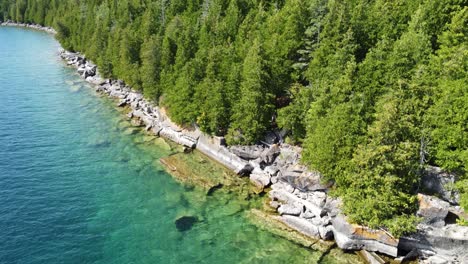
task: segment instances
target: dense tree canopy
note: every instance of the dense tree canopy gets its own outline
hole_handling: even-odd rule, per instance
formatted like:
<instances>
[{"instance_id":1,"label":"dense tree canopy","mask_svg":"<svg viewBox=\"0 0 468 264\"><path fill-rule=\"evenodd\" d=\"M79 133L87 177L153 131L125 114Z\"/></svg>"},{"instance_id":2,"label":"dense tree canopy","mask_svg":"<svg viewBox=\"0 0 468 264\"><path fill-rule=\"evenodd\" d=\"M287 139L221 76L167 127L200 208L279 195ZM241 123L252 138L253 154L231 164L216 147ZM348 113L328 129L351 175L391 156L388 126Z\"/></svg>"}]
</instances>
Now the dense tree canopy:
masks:
<instances>
[{"instance_id":1,"label":"dense tree canopy","mask_svg":"<svg viewBox=\"0 0 468 264\"><path fill-rule=\"evenodd\" d=\"M458 188L462 191L462 205L468 210L468 38L468 0L352 0L348 1L326 0L95 0L0 0L0 19L43 24L55 27L58 33L57 37L65 48L80 51L97 63L103 76L122 79L150 99L166 108L173 120L183 125L197 125L207 133L227 136L229 143L255 144L270 129L285 129L289 131L289 142L303 145L303 162L322 173L325 179L335 181L336 193L343 198L345 210L354 221L376 227L386 227L398 235L414 227L415 194L424 165L437 165L459 176Z\"/></svg>"}]
</instances>

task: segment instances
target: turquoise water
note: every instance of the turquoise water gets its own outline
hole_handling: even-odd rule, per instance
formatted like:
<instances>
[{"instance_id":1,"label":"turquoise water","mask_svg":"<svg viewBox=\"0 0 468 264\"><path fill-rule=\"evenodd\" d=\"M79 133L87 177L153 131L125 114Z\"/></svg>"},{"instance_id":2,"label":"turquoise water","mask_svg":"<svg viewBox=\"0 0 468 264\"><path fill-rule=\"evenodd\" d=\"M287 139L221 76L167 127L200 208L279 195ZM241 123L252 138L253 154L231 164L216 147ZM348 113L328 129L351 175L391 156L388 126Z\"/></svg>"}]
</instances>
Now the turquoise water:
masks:
<instances>
[{"instance_id":1,"label":"turquoise water","mask_svg":"<svg viewBox=\"0 0 468 264\"><path fill-rule=\"evenodd\" d=\"M322 254L308 250L257 228L246 219L244 209L248 208L248 203L237 201L229 195L219 193L209 197L199 190L182 186L163 170L157 160L171 152L170 147L163 142L132 127L115 107L115 102L99 96L70 69L57 58L58 44L49 34L24 29L0 27L0 263L289 263L313 263L318 261ZM174 220L181 215L194 215L200 219L189 231L181 232L176 229Z\"/></svg>"}]
</instances>

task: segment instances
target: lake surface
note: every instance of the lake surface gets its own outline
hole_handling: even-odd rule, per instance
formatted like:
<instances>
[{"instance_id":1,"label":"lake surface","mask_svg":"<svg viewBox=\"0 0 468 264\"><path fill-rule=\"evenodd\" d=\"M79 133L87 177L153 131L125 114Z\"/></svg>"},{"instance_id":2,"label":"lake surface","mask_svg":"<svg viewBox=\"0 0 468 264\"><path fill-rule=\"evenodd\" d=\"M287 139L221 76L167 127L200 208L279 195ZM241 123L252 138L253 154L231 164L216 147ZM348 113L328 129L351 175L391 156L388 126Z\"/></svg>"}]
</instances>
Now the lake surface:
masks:
<instances>
[{"instance_id":1,"label":"lake surface","mask_svg":"<svg viewBox=\"0 0 468 264\"><path fill-rule=\"evenodd\" d=\"M59 45L52 36L42 32L18 28L0 27L0 263L215 263L298 263L333 262L331 258L322 258L322 253L309 250L257 228L244 216L248 206L229 195L218 193L208 196L202 191L181 185L162 169L158 159L171 153L171 149L163 140L154 138L131 126L115 106L115 102L97 95L92 88L78 77L74 70L65 66L57 56ZM189 230L182 232L176 229L174 220L181 215L195 215L201 220Z\"/></svg>"}]
</instances>

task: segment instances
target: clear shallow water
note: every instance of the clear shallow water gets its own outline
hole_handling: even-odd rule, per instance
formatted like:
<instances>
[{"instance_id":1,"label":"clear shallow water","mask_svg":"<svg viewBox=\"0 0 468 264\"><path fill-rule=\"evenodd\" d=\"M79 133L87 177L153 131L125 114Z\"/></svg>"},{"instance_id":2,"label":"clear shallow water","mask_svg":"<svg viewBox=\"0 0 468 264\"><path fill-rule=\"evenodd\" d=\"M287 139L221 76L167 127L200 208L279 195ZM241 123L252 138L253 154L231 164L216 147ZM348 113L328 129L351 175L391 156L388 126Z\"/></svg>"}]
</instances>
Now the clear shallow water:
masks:
<instances>
[{"instance_id":1,"label":"clear shallow water","mask_svg":"<svg viewBox=\"0 0 468 264\"><path fill-rule=\"evenodd\" d=\"M59 45L50 35L40 32L15 28L0 27L0 263L290 263L315 263L322 253L310 251L255 227L244 216L245 202L237 201L227 194L216 194L208 197L201 191L187 188L175 182L171 176L164 172L157 160L171 152L161 140L146 135L131 127L109 99L99 97L70 69L64 66L56 55ZM174 219L185 214L195 215L203 220L188 231L180 232L175 228Z\"/></svg>"}]
</instances>

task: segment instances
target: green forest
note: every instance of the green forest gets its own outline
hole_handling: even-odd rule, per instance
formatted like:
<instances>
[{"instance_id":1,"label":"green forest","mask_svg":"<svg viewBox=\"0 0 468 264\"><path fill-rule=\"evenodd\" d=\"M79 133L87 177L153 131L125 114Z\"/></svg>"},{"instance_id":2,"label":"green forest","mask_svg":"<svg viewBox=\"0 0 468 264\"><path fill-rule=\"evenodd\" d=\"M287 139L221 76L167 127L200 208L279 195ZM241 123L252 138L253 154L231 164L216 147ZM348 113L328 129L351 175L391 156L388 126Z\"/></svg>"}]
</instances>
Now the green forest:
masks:
<instances>
[{"instance_id":1,"label":"green forest","mask_svg":"<svg viewBox=\"0 0 468 264\"><path fill-rule=\"evenodd\" d=\"M206 133L225 136L229 144L249 144L258 142L268 130L283 129L289 131L287 142L303 146L303 163L320 172L326 180L335 182L333 193L342 198L344 211L352 221L372 227L385 228L397 236L415 230L417 203L416 195L419 190L422 172L427 165L435 165L455 174L460 179L455 187L462 193L461 205L468 210L468 0L166 0L0 0L0 19L53 26L58 32L57 37L65 49L81 52L97 64L102 76L122 79L157 104L166 108L173 121L185 126L197 125Z\"/></svg>"}]
</instances>

